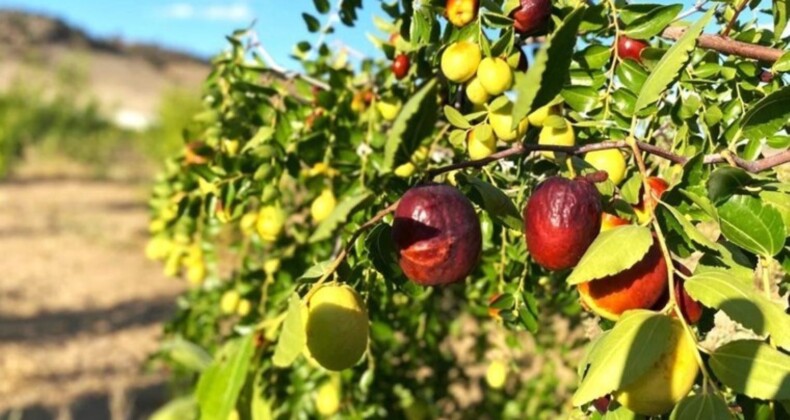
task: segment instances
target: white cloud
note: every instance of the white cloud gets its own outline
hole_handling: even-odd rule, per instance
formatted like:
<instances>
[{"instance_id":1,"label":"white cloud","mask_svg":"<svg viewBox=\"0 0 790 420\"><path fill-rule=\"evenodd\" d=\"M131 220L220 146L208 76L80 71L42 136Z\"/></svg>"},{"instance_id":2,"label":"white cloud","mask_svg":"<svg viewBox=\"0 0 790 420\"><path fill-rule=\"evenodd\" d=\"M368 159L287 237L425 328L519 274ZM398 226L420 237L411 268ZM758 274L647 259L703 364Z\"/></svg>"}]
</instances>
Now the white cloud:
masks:
<instances>
[{"instance_id":1,"label":"white cloud","mask_svg":"<svg viewBox=\"0 0 790 420\"><path fill-rule=\"evenodd\" d=\"M168 4L160 9L160 14L163 18L181 20L200 20L223 21L230 21L235 22L250 21L254 18L254 14L251 8L245 3L235 3L226 5L216 4L196 7L189 3L184 2Z\"/></svg>"}]
</instances>

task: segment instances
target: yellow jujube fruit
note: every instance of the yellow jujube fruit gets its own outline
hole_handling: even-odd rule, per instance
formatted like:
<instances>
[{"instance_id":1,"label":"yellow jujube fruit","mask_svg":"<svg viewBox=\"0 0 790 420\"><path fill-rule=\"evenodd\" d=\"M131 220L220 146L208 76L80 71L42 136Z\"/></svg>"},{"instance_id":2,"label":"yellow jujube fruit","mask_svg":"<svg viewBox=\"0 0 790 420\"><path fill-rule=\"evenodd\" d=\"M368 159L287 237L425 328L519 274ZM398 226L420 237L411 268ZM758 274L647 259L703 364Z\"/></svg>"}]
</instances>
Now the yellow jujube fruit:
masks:
<instances>
[{"instance_id":1,"label":"yellow jujube fruit","mask_svg":"<svg viewBox=\"0 0 790 420\"><path fill-rule=\"evenodd\" d=\"M263 264L263 268L265 273L271 275L275 273L280 269L281 263L280 259L276 258L271 258L273 259L266 260Z\"/></svg>"},{"instance_id":2,"label":"yellow jujube fruit","mask_svg":"<svg viewBox=\"0 0 790 420\"><path fill-rule=\"evenodd\" d=\"M239 316L243 317L247 315L251 312L252 308L252 304L250 300L246 299L241 299L238 303L238 304L236 308L236 312Z\"/></svg>"},{"instance_id":3,"label":"yellow jujube fruit","mask_svg":"<svg viewBox=\"0 0 790 420\"><path fill-rule=\"evenodd\" d=\"M240 294L235 290L228 290L221 296L220 303L220 309L223 314L232 314L236 312L240 299Z\"/></svg>"},{"instance_id":4,"label":"yellow jujube fruit","mask_svg":"<svg viewBox=\"0 0 790 420\"><path fill-rule=\"evenodd\" d=\"M394 173L397 176L403 178L407 178L411 176L415 173L416 169L413 163L409 162L405 162L407 163L402 164L395 168Z\"/></svg>"},{"instance_id":5,"label":"yellow jujube fruit","mask_svg":"<svg viewBox=\"0 0 790 420\"><path fill-rule=\"evenodd\" d=\"M402 105L400 101L394 98L383 98L376 102L376 108L383 118L388 121L391 121L395 119L400 111Z\"/></svg>"},{"instance_id":6,"label":"yellow jujube fruit","mask_svg":"<svg viewBox=\"0 0 790 420\"><path fill-rule=\"evenodd\" d=\"M695 356L696 349L695 344L687 334L679 320L671 318L671 330L670 339L665 351L647 372L618 392L614 394L616 401L635 413L650 416L656 416L668 412L682 399L689 393L695 381L699 369Z\"/></svg>"},{"instance_id":7,"label":"yellow jujube fruit","mask_svg":"<svg viewBox=\"0 0 790 420\"><path fill-rule=\"evenodd\" d=\"M333 211L336 205L336 199L331 189L325 189L313 202L311 205L311 215L314 221L318 223L326 219Z\"/></svg>"},{"instance_id":8,"label":"yellow jujube fruit","mask_svg":"<svg viewBox=\"0 0 790 420\"><path fill-rule=\"evenodd\" d=\"M467 146L469 157L473 160L482 159L496 152L496 139L491 128L488 124L483 124L470 131L467 136Z\"/></svg>"},{"instance_id":9,"label":"yellow jujube fruit","mask_svg":"<svg viewBox=\"0 0 790 420\"><path fill-rule=\"evenodd\" d=\"M317 390L315 397L316 408L319 414L326 417L331 416L338 412L340 405L340 390L338 384L331 380L321 385Z\"/></svg>"},{"instance_id":10,"label":"yellow jujube fruit","mask_svg":"<svg viewBox=\"0 0 790 420\"><path fill-rule=\"evenodd\" d=\"M511 87L513 78L512 70L505 60L498 58L487 57L481 61L477 70L477 76L483 88L491 95L499 95Z\"/></svg>"},{"instance_id":11,"label":"yellow jujube fruit","mask_svg":"<svg viewBox=\"0 0 790 420\"><path fill-rule=\"evenodd\" d=\"M353 289L344 285L323 286L315 292L307 303L308 309L308 314L306 326L307 349L312 357L325 369L333 371L340 371L351 367L357 363L366 351L368 340L368 315L364 303Z\"/></svg>"},{"instance_id":12,"label":"yellow jujube fruit","mask_svg":"<svg viewBox=\"0 0 790 420\"><path fill-rule=\"evenodd\" d=\"M621 152L617 149L607 149L605 150L594 151L586 153L584 160L598 170L604 171L608 174L608 178L616 185L620 183L624 178L626 170L626 162Z\"/></svg>"},{"instance_id":13,"label":"yellow jujube fruit","mask_svg":"<svg viewBox=\"0 0 790 420\"><path fill-rule=\"evenodd\" d=\"M259 212L256 225L257 230L262 240L269 242L274 242L279 236L283 228L285 220L285 214L279 207L273 206L265 206Z\"/></svg>"},{"instance_id":14,"label":"yellow jujube fruit","mask_svg":"<svg viewBox=\"0 0 790 420\"><path fill-rule=\"evenodd\" d=\"M187 273L187 278L190 283L194 285L198 285L202 284L205 278L206 274L206 267L203 261L191 261L188 266Z\"/></svg>"},{"instance_id":15,"label":"yellow jujube fruit","mask_svg":"<svg viewBox=\"0 0 790 420\"><path fill-rule=\"evenodd\" d=\"M575 135L572 126L566 122L565 128L557 128L545 126L541 129L538 143L542 145L573 146L575 143ZM547 158L552 159L554 158L554 152L550 151L544 151L540 154Z\"/></svg>"},{"instance_id":16,"label":"yellow jujube fruit","mask_svg":"<svg viewBox=\"0 0 790 420\"><path fill-rule=\"evenodd\" d=\"M490 95L482 85L478 77L474 77L468 82L466 86L465 91L466 96L472 104L478 105L482 105L488 102Z\"/></svg>"},{"instance_id":17,"label":"yellow jujube fruit","mask_svg":"<svg viewBox=\"0 0 790 420\"><path fill-rule=\"evenodd\" d=\"M481 52L478 44L466 41L459 41L452 44L446 48L441 57L441 70L448 80L457 83L463 83L471 79L475 74L482 58Z\"/></svg>"},{"instance_id":18,"label":"yellow jujube fruit","mask_svg":"<svg viewBox=\"0 0 790 420\"><path fill-rule=\"evenodd\" d=\"M486 372L486 381L489 386L494 389L501 389L504 385L506 381L508 372L508 367L503 361L497 360L493 360L489 365Z\"/></svg>"},{"instance_id":19,"label":"yellow jujube fruit","mask_svg":"<svg viewBox=\"0 0 790 420\"><path fill-rule=\"evenodd\" d=\"M166 258L172 250L173 245L169 238L162 236L157 236L150 239L146 246L145 250L146 258L153 260L158 260Z\"/></svg>"},{"instance_id":20,"label":"yellow jujube fruit","mask_svg":"<svg viewBox=\"0 0 790 420\"><path fill-rule=\"evenodd\" d=\"M512 129L512 121L513 123L512 113L513 107L511 102L489 113L489 122L494 132L499 139L507 142L512 141L519 137L523 136L526 132L528 127L528 121L526 117L519 123L516 129Z\"/></svg>"},{"instance_id":21,"label":"yellow jujube fruit","mask_svg":"<svg viewBox=\"0 0 790 420\"><path fill-rule=\"evenodd\" d=\"M540 108L539 108L528 115L528 119L530 124L534 126L543 126L544 122L548 116L553 114L552 106L546 105Z\"/></svg>"},{"instance_id":22,"label":"yellow jujube fruit","mask_svg":"<svg viewBox=\"0 0 790 420\"><path fill-rule=\"evenodd\" d=\"M255 212L251 212L243 215L240 220L239 224L241 230L244 235L250 236L255 232L258 216Z\"/></svg>"}]
</instances>

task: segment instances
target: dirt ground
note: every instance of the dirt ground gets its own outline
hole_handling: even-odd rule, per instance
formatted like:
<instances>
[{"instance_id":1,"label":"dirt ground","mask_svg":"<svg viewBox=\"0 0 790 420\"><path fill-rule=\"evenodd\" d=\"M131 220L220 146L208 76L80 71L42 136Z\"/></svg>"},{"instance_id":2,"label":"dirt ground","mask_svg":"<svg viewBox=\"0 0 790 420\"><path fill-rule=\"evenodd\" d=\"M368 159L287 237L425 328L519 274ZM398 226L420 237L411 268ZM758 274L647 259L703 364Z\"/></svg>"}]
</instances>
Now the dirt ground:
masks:
<instances>
[{"instance_id":1,"label":"dirt ground","mask_svg":"<svg viewBox=\"0 0 790 420\"><path fill-rule=\"evenodd\" d=\"M0 419L55 419L59 420L143 418L166 399L165 374L161 372L145 372L142 366L148 355L156 349L162 323L173 312L175 297L184 287L182 282L164 277L158 264L145 259L143 252L146 236L147 217L145 201L148 192L146 185L29 174L23 174L0 184Z\"/></svg>"}]
</instances>

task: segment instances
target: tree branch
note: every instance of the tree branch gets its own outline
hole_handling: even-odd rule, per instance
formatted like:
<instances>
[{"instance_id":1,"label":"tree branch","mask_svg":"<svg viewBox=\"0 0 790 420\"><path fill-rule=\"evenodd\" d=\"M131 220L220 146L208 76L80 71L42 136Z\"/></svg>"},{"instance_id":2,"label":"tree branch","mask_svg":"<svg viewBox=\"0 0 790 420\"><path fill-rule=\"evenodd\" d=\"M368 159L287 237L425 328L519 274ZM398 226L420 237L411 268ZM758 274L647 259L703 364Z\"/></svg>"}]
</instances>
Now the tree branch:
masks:
<instances>
[{"instance_id":1,"label":"tree branch","mask_svg":"<svg viewBox=\"0 0 790 420\"><path fill-rule=\"evenodd\" d=\"M742 42L716 35L699 35L698 44L700 47L717 51L721 53L773 63L777 61L785 51L775 48ZM677 40L681 38L687 28L680 27L667 27L660 36L668 39Z\"/></svg>"}]
</instances>

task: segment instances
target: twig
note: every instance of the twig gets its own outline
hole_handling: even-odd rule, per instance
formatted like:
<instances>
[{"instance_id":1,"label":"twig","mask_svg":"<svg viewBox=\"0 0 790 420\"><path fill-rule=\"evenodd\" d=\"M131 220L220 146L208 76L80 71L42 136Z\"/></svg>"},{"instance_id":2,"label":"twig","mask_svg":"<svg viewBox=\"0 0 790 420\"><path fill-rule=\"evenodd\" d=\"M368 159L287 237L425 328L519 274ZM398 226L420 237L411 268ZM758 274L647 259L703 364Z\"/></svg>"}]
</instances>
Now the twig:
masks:
<instances>
[{"instance_id":1,"label":"twig","mask_svg":"<svg viewBox=\"0 0 790 420\"><path fill-rule=\"evenodd\" d=\"M749 0L742 0L740 4L737 7L732 18L731 18L721 35L723 37L727 38L740 13L742 12Z\"/></svg>"},{"instance_id":2,"label":"twig","mask_svg":"<svg viewBox=\"0 0 790 420\"><path fill-rule=\"evenodd\" d=\"M297 78L301 79L313 86L322 90L330 90L330 86L326 83L322 81L296 71L291 71L279 65L269 53L260 41L256 31L250 30L248 33L250 37L250 47L256 49L268 66L267 71L276 77L282 80L287 81Z\"/></svg>"},{"instance_id":3,"label":"twig","mask_svg":"<svg viewBox=\"0 0 790 420\"><path fill-rule=\"evenodd\" d=\"M698 0L691 8L687 10L680 13L673 21L674 22L682 20L691 15L698 12L703 11L703 7L707 2L709 0Z\"/></svg>"},{"instance_id":4,"label":"twig","mask_svg":"<svg viewBox=\"0 0 790 420\"><path fill-rule=\"evenodd\" d=\"M784 52L780 49L747 43L734 40L716 35L700 35L698 39L698 44L700 47L717 51L721 53L773 63L777 61ZM662 32L661 36L668 39L677 40L681 38L687 28L679 27L668 27Z\"/></svg>"}]
</instances>

